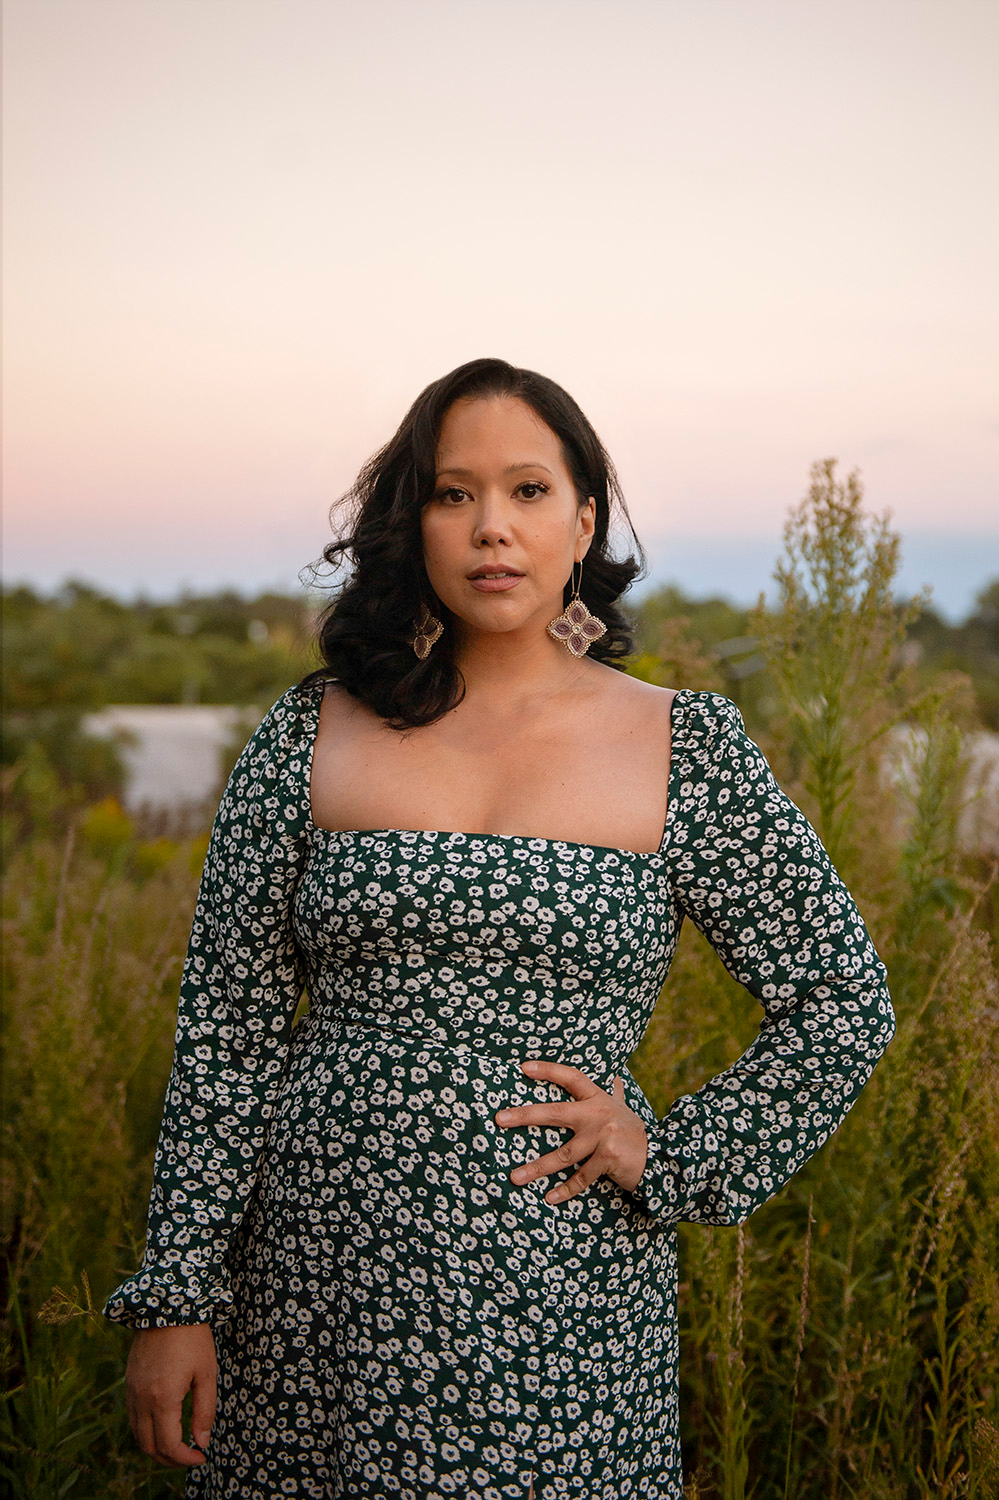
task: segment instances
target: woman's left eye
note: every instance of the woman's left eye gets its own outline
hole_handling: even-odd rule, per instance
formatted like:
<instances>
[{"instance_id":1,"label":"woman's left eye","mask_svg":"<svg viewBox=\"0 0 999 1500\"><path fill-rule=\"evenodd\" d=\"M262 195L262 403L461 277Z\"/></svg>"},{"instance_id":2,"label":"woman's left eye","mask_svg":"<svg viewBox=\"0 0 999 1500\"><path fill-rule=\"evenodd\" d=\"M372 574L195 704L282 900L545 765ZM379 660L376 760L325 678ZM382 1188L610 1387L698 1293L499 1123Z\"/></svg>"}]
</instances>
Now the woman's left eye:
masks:
<instances>
[{"instance_id":1,"label":"woman's left eye","mask_svg":"<svg viewBox=\"0 0 999 1500\"><path fill-rule=\"evenodd\" d=\"M547 493L548 489L547 485L543 483L534 481L524 482L520 487L521 491L530 489L543 493ZM526 498L531 499L536 498L533 494Z\"/></svg>"}]
</instances>

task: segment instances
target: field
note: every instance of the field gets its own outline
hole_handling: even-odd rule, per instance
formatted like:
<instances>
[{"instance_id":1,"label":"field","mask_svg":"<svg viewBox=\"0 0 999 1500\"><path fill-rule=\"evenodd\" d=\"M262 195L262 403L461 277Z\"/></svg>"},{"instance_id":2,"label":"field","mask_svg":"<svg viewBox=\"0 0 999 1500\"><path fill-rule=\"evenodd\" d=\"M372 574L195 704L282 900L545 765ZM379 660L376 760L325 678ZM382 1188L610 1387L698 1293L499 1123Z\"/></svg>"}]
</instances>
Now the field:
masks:
<instances>
[{"instance_id":1,"label":"field","mask_svg":"<svg viewBox=\"0 0 999 1500\"><path fill-rule=\"evenodd\" d=\"M817 465L810 494L788 522L777 606L752 618L766 670L742 702L749 730L764 746L781 783L811 817L860 905L889 973L899 1032L844 1126L782 1193L739 1229L681 1228L682 1407L687 1494L705 1500L985 1499L999 1494L999 998L995 944L999 899L994 858L958 845L965 742L979 722L967 679L954 672L914 673L902 649L908 617L892 598L898 539L864 512L856 485ZM183 1476L156 1468L135 1450L125 1421L122 1379L129 1335L98 1316L104 1295L139 1262L153 1148L172 1047L177 988L206 840L152 837L108 798L81 802L45 765L23 755L7 772L9 807L4 833L4 1276L6 1394L0 1417L0 1463L6 1494L20 1498L180 1495ZM651 1025L631 1066L659 1113L729 1063L756 1033L758 1009L689 927ZM632 668L651 680L730 691L696 639L674 620ZM921 730L909 776L899 785L885 779L882 750L900 723Z\"/></svg>"}]
</instances>

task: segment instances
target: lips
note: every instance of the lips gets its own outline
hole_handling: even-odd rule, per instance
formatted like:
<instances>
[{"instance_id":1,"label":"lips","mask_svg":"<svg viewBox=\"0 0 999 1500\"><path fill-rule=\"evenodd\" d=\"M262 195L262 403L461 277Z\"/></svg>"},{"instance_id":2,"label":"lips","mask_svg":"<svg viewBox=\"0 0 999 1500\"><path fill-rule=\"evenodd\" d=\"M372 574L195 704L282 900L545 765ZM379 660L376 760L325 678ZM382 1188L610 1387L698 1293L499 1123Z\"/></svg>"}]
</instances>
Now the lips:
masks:
<instances>
[{"instance_id":1,"label":"lips","mask_svg":"<svg viewBox=\"0 0 999 1500\"><path fill-rule=\"evenodd\" d=\"M484 565L468 576L468 581L475 590L481 592L494 592L505 591L516 587L524 575L518 571L505 568L500 565Z\"/></svg>"}]
</instances>

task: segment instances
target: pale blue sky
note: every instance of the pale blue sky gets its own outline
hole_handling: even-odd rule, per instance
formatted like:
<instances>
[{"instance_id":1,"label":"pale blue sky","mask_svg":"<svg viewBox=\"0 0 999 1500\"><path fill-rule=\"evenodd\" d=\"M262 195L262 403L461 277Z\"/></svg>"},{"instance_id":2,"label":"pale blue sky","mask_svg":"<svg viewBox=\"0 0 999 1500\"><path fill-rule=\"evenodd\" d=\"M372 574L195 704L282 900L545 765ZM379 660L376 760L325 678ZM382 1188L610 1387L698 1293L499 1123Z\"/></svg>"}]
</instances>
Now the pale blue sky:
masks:
<instances>
[{"instance_id":1,"label":"pale blue sky","mask_svg":"<svg viewBox=\"0 0 999 1500\"><path fill-rule=\"evenodd\" d=\"M941 605L958 613L999 564L998 263L999 5L990 0L211 0L5 0L5 575L50 585L72 573L123 592L218 584L289 586L327 538L326 510L426 383L470 357L495 354L553 376L580 401L610 450L658 576L751 598L764 585L786 510L805 491L811 461L831 455L862 471L872 509L890 508L906 542L907 584L934 582Z\"/></svg>"}]
</instances>

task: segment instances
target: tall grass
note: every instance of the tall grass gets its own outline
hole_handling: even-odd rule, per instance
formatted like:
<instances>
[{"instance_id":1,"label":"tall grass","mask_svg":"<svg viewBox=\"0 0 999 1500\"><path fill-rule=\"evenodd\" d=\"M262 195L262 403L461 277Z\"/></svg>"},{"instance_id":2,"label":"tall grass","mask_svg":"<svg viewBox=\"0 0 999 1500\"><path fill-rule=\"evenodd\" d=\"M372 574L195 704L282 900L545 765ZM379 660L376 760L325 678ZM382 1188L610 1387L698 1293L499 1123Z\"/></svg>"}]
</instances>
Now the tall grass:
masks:
<instances>
[{"instance_id":1,"label":"tall grass","mask_svg":"<svg viewBox=\"0 0 999 1500\"><path fill-rule=\"evenodd\" d=\"M171 1053L180 969L191 918L203 842L184 848L134 841L128 821L104 808L72 825L62 837L39 837L15 848L5 871L3 1051L4 1149L3 1212L6 1394L0 1418L0 1470L12 1496L160 1495L176 1492L174 1483L155 1479L151 1465L134 1448L124 1415L122 1379L125 1339L91 1309L100 1299L140 1255L150 1167Z\"/></svg>"},{"instance_id":2,"label":"tall grass","mask_svg":"<svg viewBox=\"0 0 999 1500\"><path fill-rule=\"evenodd\" d=\"M995 873L961 856L956 840L967 704L954 680L915 693L899 660L902 612L892 600L898 546L885 525L865 514L858 480L816 465L808 498L789 520L774 610L758 609L753 626L769 665L772 733L751 722L783 784L818 825L860 902L888 971L899 1023L897 1037L840 1131L778 1197L740 1229L681 1228L682 1425L689 1495L704 1500L946 1500L999 1495L999 1267L995 1206L999 1201L999 995L994 947ZM125 1422L122 1379L128 1336L92 1311L140 1255L151 1160L172 1046L176 994L204 845L143 841L112 802L60 820L39 806L32 838L19 833L8 856L4 913L4 1268L6 1396L0 1418L0 1472L12 1497L179 1495L183 1476L158 1470L135 1450ZM659 1111L732 1060L755 1033L758 1011L696 931L685 929L669 983L632 1066ZM642 658L640 675L697 686L697 651L674 625L657 660ZM880 760L888 727L904 721L923 729L903 786L885 781Z\"/></svg>"},{"instance_id":3,"label":"tall grass","mask_svg":"<svg viewBox=\"0 0 999 1500\"><path fill-rule=\"evenodd\" d=\"M842 1128L782 1193L747 1223L741 1248L735 1230L683 1227L681 1409L691 1496L739 1495L748 1452L747 1494L820 1500L985 1497L999 1494L999 1234L999 987L988 906L996 872L962 859L956 841L962 779L961 728L968 724L967 697L954 679L914 692L898 653L907 612L892 599L898 547L886 524L865 514L857 475L840 482L832 462L814 466L810 493L788 522L774 611L757 608L754 623L776 702L765 744L782 784L813 819L861 904L890 976L899 1033ZM635 1062L640 1079L659 1108L732 1059L753 1033L756 1016L699 935L685 931L671 978ZM916 722L924 731L898 796L891 795L878 749L893 723ZM731 1308L741 1306L740 1337Z\"/></svg>"}]
</instances>

